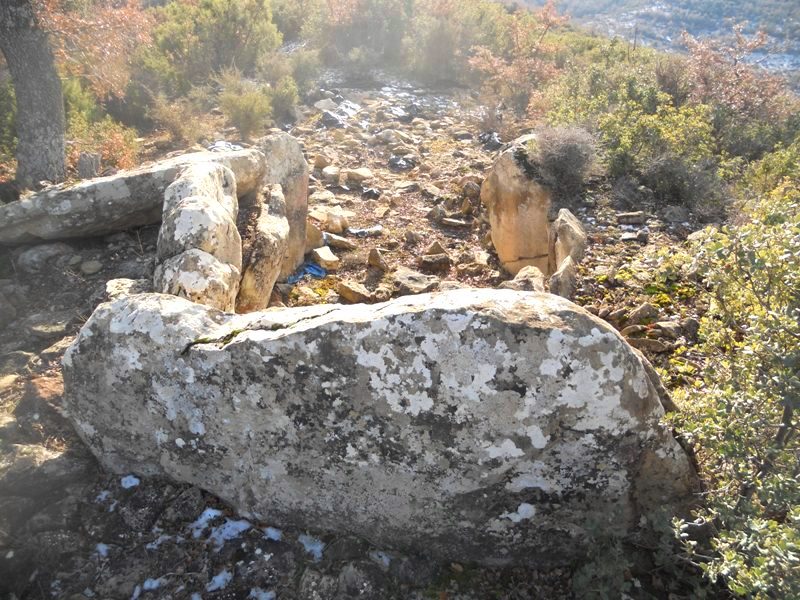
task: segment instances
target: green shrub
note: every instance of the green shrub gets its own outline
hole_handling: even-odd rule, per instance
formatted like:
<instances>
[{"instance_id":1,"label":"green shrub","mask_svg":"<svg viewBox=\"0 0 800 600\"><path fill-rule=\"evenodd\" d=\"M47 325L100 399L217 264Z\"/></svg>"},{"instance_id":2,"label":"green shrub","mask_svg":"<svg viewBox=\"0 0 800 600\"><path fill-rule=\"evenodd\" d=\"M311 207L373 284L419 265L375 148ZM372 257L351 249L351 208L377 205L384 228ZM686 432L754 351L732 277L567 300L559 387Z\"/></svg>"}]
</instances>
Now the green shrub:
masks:
<instances>
[{"instance_id":1,"label":"green shrub","mask_svg":"<svg viewBox=\"0 0 800 600\"><path fill-rule=\"evenodd\" d=\"M676 425L697 449L702 471L707 480L706 508L697 516L713 524L712 553L687 539L688 558L698 561L712 581L722 578L735 595L756 598L800 598L800 479L800 439L797 435L797 412L800 408L800 180L785 180L769 193L743 209L747 222L712 233L697 249L699 271L712 294L711 308L701 324L702 352L708 357L702 385L681 391L683 411L676 416Z\"/></svg>"},{"instance_id":2,"label":"green shrub","mask_svg":"<svg viewBox=\"0 0 800 600\"><path fill-rule=\"evenodd\" d=\"M272 113L277 119L293 120L295 107L299 101L299 96L297 84L291 76L284 76L273 89L271 95L271 101Z\"/></svg>"},{"instance_id":3,"label":"green shrub","mask_svg":"<svg viewBox=\"0 0 800 600\"><path fill-rule=\"evenodd\" d=\"M80 114L87 122L94 122L100 120L103 115L92 92L77 78L68 78L62 80L62 91L65 109L65 117L68 123L75 115Z\"/></svg>"},{"instance_id":4,"label":"green shrub","mask_svg":"<svg viewBox=\"0 0 800 600\"><path fill-rule=\"evenodd\" d=\"M0 162L5 162L12 159L15 153L17 141L16 134L16 106L14 89L10 79L0 80Z\"/></svg>"},{"instance_id":5,"label":"green shrub","mask_svg":"<svg viewBox=\"0 0 800 600\"><path fill-rule=\"evenodd\" d=\"M224 72L216 79L222 88L219 98L220 106L228 121L237 128L243 139L249 139L250 135L261 129L272 113L271 100L270 96L265 89L254 82L243 78L238 71L231 69Z\"/></svg>"},{"instance_id":6,"label":"green shrub","mask_svg":"<svg viewBox=\"0 0 800 600\"><path fill-rule=\"evenodd\" d=\"M167 100L162 94L152 98L149 115L153 122L165 130L173 141L194 144L205 134L201 115L190 98L182 98L172 101Z\"/></svg>"}]
</instances>

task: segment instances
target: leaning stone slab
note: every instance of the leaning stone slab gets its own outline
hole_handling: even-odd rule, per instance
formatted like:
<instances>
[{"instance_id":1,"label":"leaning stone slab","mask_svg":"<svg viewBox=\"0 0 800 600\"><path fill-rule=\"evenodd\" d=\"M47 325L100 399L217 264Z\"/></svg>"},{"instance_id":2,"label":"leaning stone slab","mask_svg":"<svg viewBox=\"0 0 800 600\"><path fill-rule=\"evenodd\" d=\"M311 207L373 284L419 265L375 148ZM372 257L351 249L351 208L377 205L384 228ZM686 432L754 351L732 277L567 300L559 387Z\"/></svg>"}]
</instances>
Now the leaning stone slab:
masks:
<instances>
[{"instance_id":1,"label":"leaning stone slab","mask_svg":"<svg viewBox=\"0 0 800 600\"><path fill-rule=\"evenodd\" d=\"M588 239L585 229L577 217L566 208L561 208L551 227L550 234L550 247L551 272L557 271L568 256L572 258L575 264L581 263L585 255L588 243Z\"/></svg>"},{"instance_id":2,"label":"leaning stone slab","mask_svg":"<svg viewBox=\"0 0 800 600\"><path fill-rule=\"evenodd\" d=\"M290 230L285 256L282 263L280 278L284 279L293 273L302 262L305 254L306 224L308 213L308 196L309 166L305 159L302 148L297 140L287 133L281 132L266 136L258 142L258 147L266 157L266 172L265 179L268 184L279 184L282 189L286 205L286 215Z\"/></svg>"},{"instance_id":3,"label":"leaning stone slab","mask_svg":"<svg viewBox=\"0 0 800 600\"><path fill-rule=\"evenodd\" d=\"M225 165L235 174L239 195L244 195L256 190L261 185L266 169L264 155L257 149L227 152L202 152L183 155L145 167L83 182L71 187L52 189L15 202L0 206L0 244L9 245L107 234L160 222L165 190L176 178L183 169L194 164L209 162Z\"/></svg>"},{"instance_id":4,"label":"leaning stone slab","mask_svg":"<svg viewBox=\"0 0 800 600\"><path fill-rule=\"evenodd\" d=\"M275 184L260 194L250 203L242 203L239 218L239 228L243 233L244 246L242 275L236 305L236 313L246 313L264 309L268 306L273 288L279 276L286 252L290 233L290 227L286 217L286 202L280 185Z\"/></svg>"},{"instance_id":5,"label":"leaning stone slab","mask_svg":"<svg viewBox=\"0 0 800 600\"><path fill-rule=\"evenodd\" d=\"M550 295L502 290L461 290L409 297L375 306L314 306L232 316L172 296L143 294L100 305L64 357L65 403L75 428L104 466L114 472L167 477L199 486L223 498L247 517L361 536L380 546L424 553L445 560L471 561L488 565L518 564L555 565L582 559L606 535L628 536L661 511L673 515L689 498L695 478L686 455L660 421L664 411L641 359L610 326L567 301Z\"/></svg>"}]
</instances>

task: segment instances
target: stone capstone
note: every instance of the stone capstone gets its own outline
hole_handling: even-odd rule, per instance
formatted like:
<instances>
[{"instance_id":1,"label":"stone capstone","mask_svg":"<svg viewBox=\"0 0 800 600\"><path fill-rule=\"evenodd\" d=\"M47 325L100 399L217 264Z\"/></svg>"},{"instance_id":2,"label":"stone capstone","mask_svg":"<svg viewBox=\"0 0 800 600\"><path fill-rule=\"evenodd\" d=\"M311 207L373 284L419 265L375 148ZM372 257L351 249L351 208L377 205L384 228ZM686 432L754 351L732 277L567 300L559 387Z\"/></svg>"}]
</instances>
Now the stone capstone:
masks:
<instances>
[{"instance_id":1,"label":"stone capstone","mask_svg":"<svg viewBox=\"0 0 800 600\"><path fill-rule=\"evenodd\" d=\"M264 155L257 150L249 149L229 152L201 152L187 154L133 170L120 172L115 175L84 181L70 187L56 187L21 200L0 206L0 244L10 245L41 241L103 235L160 222L165 190L187 166L198 163L216 163L229 168L235 175L239 194L245 195L257 189L264 177L266 165Z\"/></svg>"},{"instance_id":2,"label":"stone capstone","mask_svg":"<svg viewBox=\"0 0 800 600\"><path fill-rule=\"evenodd\" d=\"M234 316L169 295L147 294L126 297L98 307L64 356L65 407L78 433L105 467L116 473L169 477L215 493L248 518L362 537L382 547L413 551L444 560L485 564L567 564L585 557L605 535L627 537L662 513L676 515L691 496L695 478L687 456L660 420L665 411L642 359L609 325L565 300L547 294L469 289L408 297L378 305L321 305Z\"/></svg>"}]
</instances>

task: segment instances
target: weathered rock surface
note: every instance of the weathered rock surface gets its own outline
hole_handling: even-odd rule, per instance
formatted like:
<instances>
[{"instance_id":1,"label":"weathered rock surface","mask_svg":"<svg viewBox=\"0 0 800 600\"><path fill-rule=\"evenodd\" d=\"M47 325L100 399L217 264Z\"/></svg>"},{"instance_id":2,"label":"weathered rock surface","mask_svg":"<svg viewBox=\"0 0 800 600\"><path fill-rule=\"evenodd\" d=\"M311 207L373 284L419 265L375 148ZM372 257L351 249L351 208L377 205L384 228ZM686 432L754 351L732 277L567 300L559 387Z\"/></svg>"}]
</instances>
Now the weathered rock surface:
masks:
<instances>
[{"instance_id":1,"label":"weathered rock surface","mask_svg":"<svg viewBox=\"0 0 800 600\"><path fill-rule=\"evenodd\" d=\"M571 256L567 256L561 263L557 271L549 278L549 287L551 293L568 299L572 298L577 288L577 276L578 278L577 266Z\"/></svg>"},{"instance_id":2,"label":"weathered rock surface","mask_svg":"<svg viewBox=\"0 0 800 600\"><path fill-rule=\"evenodd\" d=\"M244 232L243 262L242 275L236 305L237 312L243 313L261 310L268 306L273 287L279 276L286 252L290 234L290 227L286 217L286 203L280 184L273 184L266 192L266 198L258 197L250 204L241 204L240 227Z\"/></svg>"},{"instance_id":3,"label":"weathered rock surface","mask_svg":"<svg viewBox=\"0 0 800 600\"><path fill-rule=\"evenodd\" d=\"M306 230L306 223L308 212L308 196L309 166L305 159L300 143L289 134L281 132L267 136L259 141L258 146L266 157L266 168L265 181L269 184L280 184L285 199L286 215L289 225L289 237L285 256L281 268L280 278L285 279L302 263L305 252Z\"/></svg>"},{"instance_id":4,"label":"weathered rock surface","mask_svg":"<svg viewBox=\"0 0 800 600\"><path fill-rule=\"evenodd\" d=\"M412 549L444 559L494 564L560 564L592 552L593 539L611 533L625 537L659 509L681 507L695 482L687 457L659 420L664 411L641 358L607 324L556 296L497 290L464 290L411 297L379 306L319 306L231 316L172 296L145 294L100 305L64 357L65 405L77 431L104 465L113 472L162 475L194 484L218 495L246 515L273 522L354 534L389 547Z\"/></svg>"},{"instance_id":5,"label":"weathered rock surface","mask_svg":"<svg viewBox=\"0 0 800 600\"><path fill-rule=\"evenodd\" d=\"M491 237L503 268L515 276L524 266L536 266L546 275L551 273L549 254L550 248L548 214L551 202L551 194L537 179L536 167L528 159L527 143L534 139L530 136L522 136L498 157L488 174L481 188L481 201L487 209L491 228Z\"/></svg>"},{"instance_id":6,"label":"weathered rock surface","mask_svg":"<svg viewBox=\"0 0 800 600\"><path fill-rule=\"evenodd\" d=\"M520 291L526 291L545 292L545 278L541 271L536 267L528 266L519 271L513 280L504 282L498 286L502 289L506 289Z\"/></svg>"},{"instance_id":7,"label":"weathered rock surface","mask_svg":"<svg viewBox=\"0 0 800 600\"><path fill-rule=\"evenodd\" d=\"M72 187L51 189L28 198L0 206L0 244L18 244L39 241L102 235L160 222L165 190L188 165L211 162L224 165L232 170L236 178L239 194L244 195L257 189L264 177L265 161L260 151L251 149L228 152L203 152L187 154L131 171L124 171L112 176L82 182Z\"/></svg>"},{"instance_id":8,"label":"weathered rock surface","mask_svg":"<svg viewBox=\"0 0 800 600\"><path fill-rule=\"evenodd\" d=\"M560 210L556 219L551 226L551 242L550 253L551 263L550 268L551 272L555 272L567 256L571 257L576 264L580 263L584 258L588 242L588 238L584 227L573 213L564 208Z\"/></svg>"},{"instance_id":9,"label":"weathered rock surface","mask_svg":"<svg viewBox=\"0 0 800 600\"><path fill-rule=\"evenodd\" d=\"M236 224L238 205L236 181L232 171L223 166L212 163L197 163L183 170L178 179L168 187L164 195L163 216L157 244L157 265L154 275L154 287L157 291L177 295L222 310L233 310L239 289L242 266L242 240Z\"/></svg>"}]
</instances>

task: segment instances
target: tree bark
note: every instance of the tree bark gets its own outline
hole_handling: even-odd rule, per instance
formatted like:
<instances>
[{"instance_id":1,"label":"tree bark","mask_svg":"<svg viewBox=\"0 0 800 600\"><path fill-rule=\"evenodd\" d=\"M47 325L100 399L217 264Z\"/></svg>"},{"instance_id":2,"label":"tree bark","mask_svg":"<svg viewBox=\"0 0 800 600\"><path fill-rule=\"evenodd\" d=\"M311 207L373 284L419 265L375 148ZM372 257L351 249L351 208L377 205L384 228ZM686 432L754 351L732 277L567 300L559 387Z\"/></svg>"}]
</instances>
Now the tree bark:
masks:
<instances>
[{"instance_id":1,"label":"tree bark","mask_svg":"<svg viewBox=\"0 0 800 600\"><path fill-rule=\"evenodd\" d=\"M58 182L64 180L66 174L65 151L65 119L61 84L47 32L40 28L30 0L0 0L0 47L10 71L15 91L17 110L17 179L23 186L30 187L43 180Z\"/></svg>"}]
</instances>

